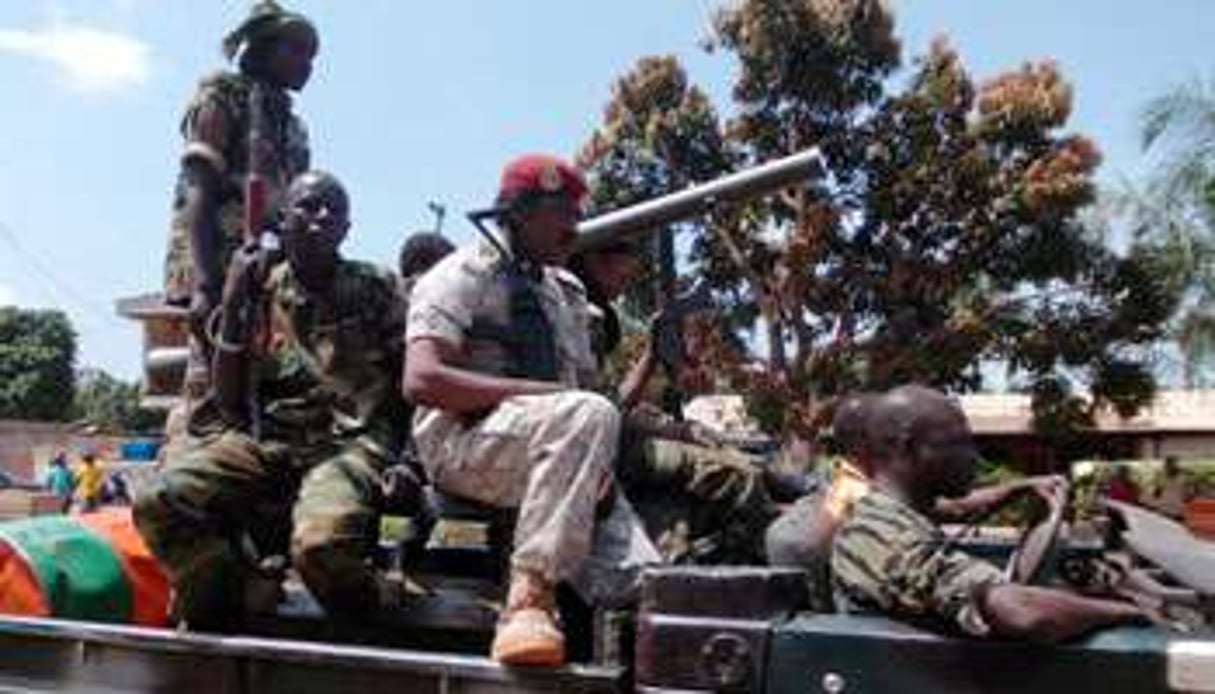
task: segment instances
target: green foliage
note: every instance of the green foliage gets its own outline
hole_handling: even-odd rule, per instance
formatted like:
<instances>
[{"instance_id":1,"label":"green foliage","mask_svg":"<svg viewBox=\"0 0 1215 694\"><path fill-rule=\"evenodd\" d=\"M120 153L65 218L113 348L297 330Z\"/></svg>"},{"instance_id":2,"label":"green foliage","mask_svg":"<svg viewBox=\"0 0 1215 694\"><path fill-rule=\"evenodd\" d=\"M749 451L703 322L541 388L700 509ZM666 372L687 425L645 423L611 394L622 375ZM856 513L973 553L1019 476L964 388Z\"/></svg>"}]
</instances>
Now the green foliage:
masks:
<instances>
[{"instance_id":1,"label":"green foliage","mask_svg":"<svg viewBox=\"0 0 1215 694\"><path fill-rule=\"evenodd\" d=\"M1141 118L1143 148L1158 164L1152 176L1140 190L1130 187L1111 193L1112 208L1128 220L1136 240L1158 247L1162 262L1159 267L1169 284L1183 296L1170 322L1170 334L1183 356L1183 380L1189 388L1210 384L1207 375L1215 349L1215 92L1209 84L1195 83L1174 88L1150 100Z\"/></svg>"},{"instance_id":2,"label":"green foliage","mask_svg":"<svg viewBox=\"0 0 1215 694\"><path fill-rule=\"evenodd\" d=\"M78 374L76 394L73 409L74 417L106 431L125 433L148 432L158 431L163 426L163 417L157 413L139 407L140 389L138 385L124 382L103 371L94 369L84 369Z\"/></svg>"},{"instance_id":3,"label":"green foliage","mask_svg":"<svg viewBox=\"0 0 1215 694\"><path fill-rule=\"evenodd\" d=\"M70 418L74 383L73 364L76 352L76 336L64 312L49 310L25 310L12 307L0 307L0 418L61 421Z\"/></svg>"},{"instance_id":4,"label":"green foliage","mask_svg":"<svg viewBox=\"0 0 1215 694\"><path fill-rule=\"evenodd\" d=\"M1089 421L1096 406L1108 402L1128 414L1150 400L1155 384L1145 358L1177 301L1177 291L1157 271L1167 260L1153 244L1137 244L1124 254L1112 252L1078 214L1095 196L1093 176L1101 155L1087 138L1064 130L1072 110L1072 89L1051 61L1033 63L977 85L944 39L913 63L900 88L893 78L902 61L891 11L879 0L741 0L718 13L710 46L737 60L732 117L718 125L712 107L671 58L646 59L617 85L605 122L586 149L597 203L609 207L668 192L678 182L707 177L734 162L760 162L813 146L822 154L825 173L801 186L738 208L718 210L694 226L692 265L715 284L725 301L713 369L745 394L769 431L813 431L822 422L822 405L837 394L921 382L957 392L982 387L982 363L1001 363L1032 394L1042 427L1064 433ZM737 350L739 332L766 329L768 356L760 363Z\"/></svg>"},{"instance_id":5,"label":"green foliage","mask_svg":"<svg viewBox=\"0 0 1215 694\"><path fill-rule=\"evenodd\" d=\"M578 159L592 183L592 207L600 211L618 209L716 177L730 170L735 163L725 141L717 115L705 93L688 83L686 72L674 56L644 57L614 85L612 98L605 110L603 123L583 147ZM657 308L661 288L656 280L636 284L626 297L627 307L634 316L648 315ZM664 258L660 240L647 251L644 266L655 267L660 261L673 264L673 258ZM693 220L688 226L700 234L705 229L701 220Z\"/></svg>"}]
</instances>

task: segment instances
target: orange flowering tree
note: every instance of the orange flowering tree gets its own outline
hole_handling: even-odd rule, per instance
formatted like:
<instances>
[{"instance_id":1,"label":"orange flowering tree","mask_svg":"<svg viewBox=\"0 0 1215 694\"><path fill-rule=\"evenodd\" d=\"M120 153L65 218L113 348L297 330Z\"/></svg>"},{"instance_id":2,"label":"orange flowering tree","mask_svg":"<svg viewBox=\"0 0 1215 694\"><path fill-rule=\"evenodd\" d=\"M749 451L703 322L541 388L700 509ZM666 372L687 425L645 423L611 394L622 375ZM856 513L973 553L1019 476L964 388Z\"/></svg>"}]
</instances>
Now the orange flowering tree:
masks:
<instances>
[{"instance_id":1,"label":"orange flowering tree","mask_svg":"<svg viewBox=\"0 0 1215 694\"><path fill-rule=\"evenodd\" d=\"M1158 252L1146 245L1115 254L1081 213L1096 195L1093 175L1102 158L1093 141L1066 130L1073 90L1051 61L1033 63L977 84L945 40L937 39L897 85L902 52L889 8L878 0L741 0L718 12L709 46L738 60L730 116L722 119L673 58L647 59L619 82L605 119L582 155L600 205L637 201L744 163L757 163L813 146L822 154L823 173L795 189L694 221L687 266L712 280L726 306L719 319L697 328L713 356L704 368L746 395L752 410L770 432L813 432L835 395L920 382L959 392L977 390L994 368L1032 395L1040 430L1060 436L1086 422L1102 403L1131 414L1150 400L1155 388L1149 355L1177 298L1160 279ZM626 89L654 74L661 65L660 89Z\"/></svg>"}]
</instances>

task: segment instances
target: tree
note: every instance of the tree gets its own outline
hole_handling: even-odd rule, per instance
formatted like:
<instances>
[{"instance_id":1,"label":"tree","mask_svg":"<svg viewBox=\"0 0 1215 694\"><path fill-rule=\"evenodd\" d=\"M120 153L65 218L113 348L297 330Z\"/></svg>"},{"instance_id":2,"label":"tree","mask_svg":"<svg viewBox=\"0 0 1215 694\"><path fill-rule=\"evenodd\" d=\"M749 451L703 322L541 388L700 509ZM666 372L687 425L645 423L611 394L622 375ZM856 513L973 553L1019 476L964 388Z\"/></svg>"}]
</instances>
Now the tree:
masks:
<instances>
[{"instance_id":1,"label":"tree","mask_svg":"<svg viewBox=\"0 0 1215 694\"><path fill-rule=\"evenodd\" d=\"M736 57L739 69L733 92L736 115L723 126L724 145L734 158L757 163L814 145L822 155L825 173L804 185L740 209L719 211L700 240L705 252L692 262L711 277L719 257L733 259L733 274L748 290L724 293L732 316L750 316L768 328L768 357L758 366L737 352L736 325L716 325L701 338L716 346L715 372L727 374L769 431L813 431L835 394L919 382L961 392L981 388L986 363L1003 364L1011 380L1031 393L1042 430L1064 432L1078 424L1070 412L1090 418L1094 407L1105 402L1128 414L1149 401L1155 389L1147 354L1176 298L1156 276L1163 258L1151 246L1137 245L1122 256L1109 251L1078 214L1095 197L1092 176L1101 156L1089 139L1062 131L1071 112L1072 90L1051 62L1032 63L976 87L947 41L939 38L917 62L901 90L890 87L902 55L889 8L876 0L742 0L719 12L711 45ZM614 182L635 180L619 173Z\"/></svg>"},{"instance_id":2,"label":"tree","mask_svg":"<svg viewBox=\"0 0 1215 694\"><path fill-rule=\"evenodd\" d=\"M106 431L122 433L147 432L159 429L163 425L162 417L156 413L140 407L140 389L138 385L124 382L99 369L86 369L79 371L74 406L74 417Z\"/></svg>"},{"instance_id":3,"label":"tree","mask_svg":"<svg viewBox=\"0 0 1215 694\"><path fill-rule=\"evenodd\" d=\"M720 121L706 93L689 83L685 70L673 55L640 58L631 71L615 82L610 102L605 109L603 125L595 131L578 156L579 165L585 169L592 184L592 205L595 210L606 211L632 205L723 174L736 164L723 136ZM674 228L660 231L645 264L660 267L656 282L639 284L626 299L634 314L650 314L660 303L663 292L670 292L675 262ZM702 238L705 220L692 220L680 226Z\"/></svg>"},{"instance_id":4,"label":"tree","mask_svg":"<svg viewBox=\"0 0 1215 694\"><path fill-rule=\"evenodd\" d=\"M73 367L76 351L76 336L64 312L50 310L25 310L14 307L0 307L0 418L61 421L70 418L74 383Z\"/></svg>"},{"instance_id":5,"label":"tree","mask_svg":"<svg viewBox=\"0 0 1215 694\"><path fill-rule=\"evenodd\" d=\"M1170 335L1183 355L1183 381L1189 388L1203 384L1204 369L1215 352L1215 95L1209 85L1194 83L1177 87L1149 101L1140 123L1144 152L1156 160L1155 172L1140 190L1130 186L1111 194L1114 209L1128 218L1134 239L1159 246L1166 261L1166 276L1183 298L1170 323Z\"/></svg>"}]
</instances>

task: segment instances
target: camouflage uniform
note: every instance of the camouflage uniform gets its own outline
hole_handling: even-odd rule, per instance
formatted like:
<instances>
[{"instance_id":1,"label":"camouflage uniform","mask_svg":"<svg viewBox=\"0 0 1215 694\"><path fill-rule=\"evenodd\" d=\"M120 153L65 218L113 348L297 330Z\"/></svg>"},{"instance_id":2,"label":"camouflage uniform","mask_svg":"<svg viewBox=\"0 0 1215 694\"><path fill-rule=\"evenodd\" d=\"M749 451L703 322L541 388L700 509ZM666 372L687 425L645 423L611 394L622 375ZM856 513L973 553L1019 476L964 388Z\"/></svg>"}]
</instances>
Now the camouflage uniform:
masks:
<instances>
[{"instance_id":1,"label":"camouflage uniform","mask_svg":"<svg viewBox=\"0 0 1215 694\"><path fill-rule=\"evenodd\" d=\"M606 483L610 481L619 431L619 413L608 400L588 390L597 381L596 366L590 350L586 299L579 281L556 268L544 268L540 281L528 280L550 329L556 360L556 380L572 388L560 393L507 398L490 411L477 416L462 416L433 408L418 407L412 432L416 449L433 483L445 492L491 505L520 509L511 561L512 569L532 573L552 583L571 580L589 600L611 601L630 589L637 567L658 560L626 501L619 497L610 516L603 522L596 521L596 507ZM530 337L511 324L511 292L507 284L507 264L492 247L482 245L457 250L419 279L411 294L406 339L437 338L458 348L462 356L458 366L472 371L504 376L522 376L508 342Z\"/></svg>"},{"instance_id":2,"label":"camouflage uniform","mask_svg":"<svg viewBox=\"0 0 1215 694\"><path fill-rule=\"evenodd\" d=\"M634 502L665 559L674 562L689 561L744 564L762 562L762 533L778 512L765 487L761 463L752 456L732 448L714 447L662 436L661 430L674 424L672 417L642 404L625 415L623 422L622 441L617 467L619 479L629 498ZM611 332L619 333L618 321L612 306L592 306L592 342L600 363L606 363L610 346L619 340L609 338Z\"/></svg>"},{"instance_id":3,"label":"camouflage uniform","mask_svg":"<svg viewBox=\"0 0 1215 694\"><path fill-rule=\"evenodd\" d=\"M894 616L944 625L971 635L984 636L991 632L979 606L983 591L1006 580L1002 572L992 565L950 548L941 530L928 519L904 503L879 490L873 490L856 503L852 517L836 534L831 563L839 605L846 610L877 610Z\"/></svg>"},{"instance_id":4,"label":"camouflage uniform","mask_svg":"<svg viewBox=\"0 0 1215 694\"><path fill-rule=\"evenodd\" d=\"M743 452L726 447L720 448L644 434L631 429L630 418L625 417L625 443L618 465L620 480L626 492L635 503L666 559L675 562L744 564L762 562L762 539L764 530L779 512L766 490L760 461Z\"/></svg>"},{"instance_id":5,"label":"camouflage uniform","mask_svg":"<svg viewBox=\"0 0 1215 694\"><path fill-rule=\"evenodd\" d=\"M803 497L781 514L767 529L765 535L765 548L768 562L775 566L795 566L805 569L808 574L811 597L818 611L833 611L830 559L831 555L830 536L825 532L827 523L836 529L850 518L857 502L871 491L870 479L856 466L844 459L838 459L833 469L830 484ZM815 542L815 538L822 538L824 545Z\"/></svg>"},{"instance_id":6,"label":"camouflage uniform","mask_svg":"<svg viewBox=\"0 0 1215 694\"><path fill-rule=\"evenodd\" d=\"M243 186L248 164L249 100L252 79L238 73L222 72L204 79L187 108L180 127L185 143L182 161L196 158L206 162L218 173L222 181L218 217L223 240L222 267L241 241L243 233ZM283 91L265 87L266 118L270 131L268 137L272 146L268 162L269 210L275 210L282 193L293 178L308 169L310 156L307 131L301 119L292 113L290 96ZM190 232L183 217L185 199L183 183L180 177L174 197L172 218L165 267L166 300L185 304L194 290L194 269L191 250Z\"/></svg>"},{"instance_id":7,"label":"camouflage uniform","mask_svg":"<svg viewBox=\"0 0 1215 694\"><path fill-rule=\"evenodd\" d=\"M407 411L398 393L403 319L395 276L363 263L341 260L329 295L319 299L305 294L286 262L275 267L267 281L270 322L267 354L254 365L260 437L256 439L221 423L206 402L191 416L192 447L179 459L171 460L137 500L135 512L139 529L174 581L176 615L193 623L242 613L242 586L250 573L238 544L247 535L273 552L286 550L285 514L293 515L290 545L293 562L315 597L330 611L364 613L379 606L382 585L363 557L375 537L381 472L398 450Z\"/></svg>"},{"instance_id":8,"label":"camouflage uniform","mask_svg":"<svg viewBox=\"0 0 1215 694\"><path fill-rule=\"evenodd\" d=\"M220 184L217 215L220 234L220 268L226 268L232 253L240 244L244 233L244 182L248 167L251 79L239 73L220 72L203 80L187 108L180 127L185 143L182 161L197 159L209 164L219 174ZM264 87L267 133L271 146L266 159L268 192L266 209L272 214L291 179L308 169L310 156L307 131L302 121L291 112L291 97L282 90ZM185 213L185 182L183 173L176 186L165 263L165 300L172 304L187 305L195 288L195 269L191 245L191 233ZM191 353L185 383L187 396L193 401L203 397L209 384L209 361L206 349L192 338L190 342Z\"/></svg>"}]
</instances>

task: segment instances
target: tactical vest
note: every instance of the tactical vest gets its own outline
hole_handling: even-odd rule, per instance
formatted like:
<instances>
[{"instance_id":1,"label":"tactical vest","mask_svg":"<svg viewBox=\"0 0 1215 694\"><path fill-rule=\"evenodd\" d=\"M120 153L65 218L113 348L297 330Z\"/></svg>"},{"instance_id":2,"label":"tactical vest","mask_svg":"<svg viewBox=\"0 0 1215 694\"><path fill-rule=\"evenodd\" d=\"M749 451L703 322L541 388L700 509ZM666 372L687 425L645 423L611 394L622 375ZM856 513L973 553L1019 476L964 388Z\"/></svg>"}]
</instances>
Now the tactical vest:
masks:
<instances>
[{"instance_id":1,"label":"tactical vest","mask_svg":"<svg viewBox=\"0 0 1215 694\"><path fill-rule=\"evenodd\" d=\"M482 339L498 343L507 355L507 377L555 382L559 380L560 368L552 324L545 312L534 281L527 277L519 268L512 266L505 268L497 277L506 289L509 303L509 320L505 326L481 320L474 321L468 334L472 339Z\"/></svg>"}]
</instances>

